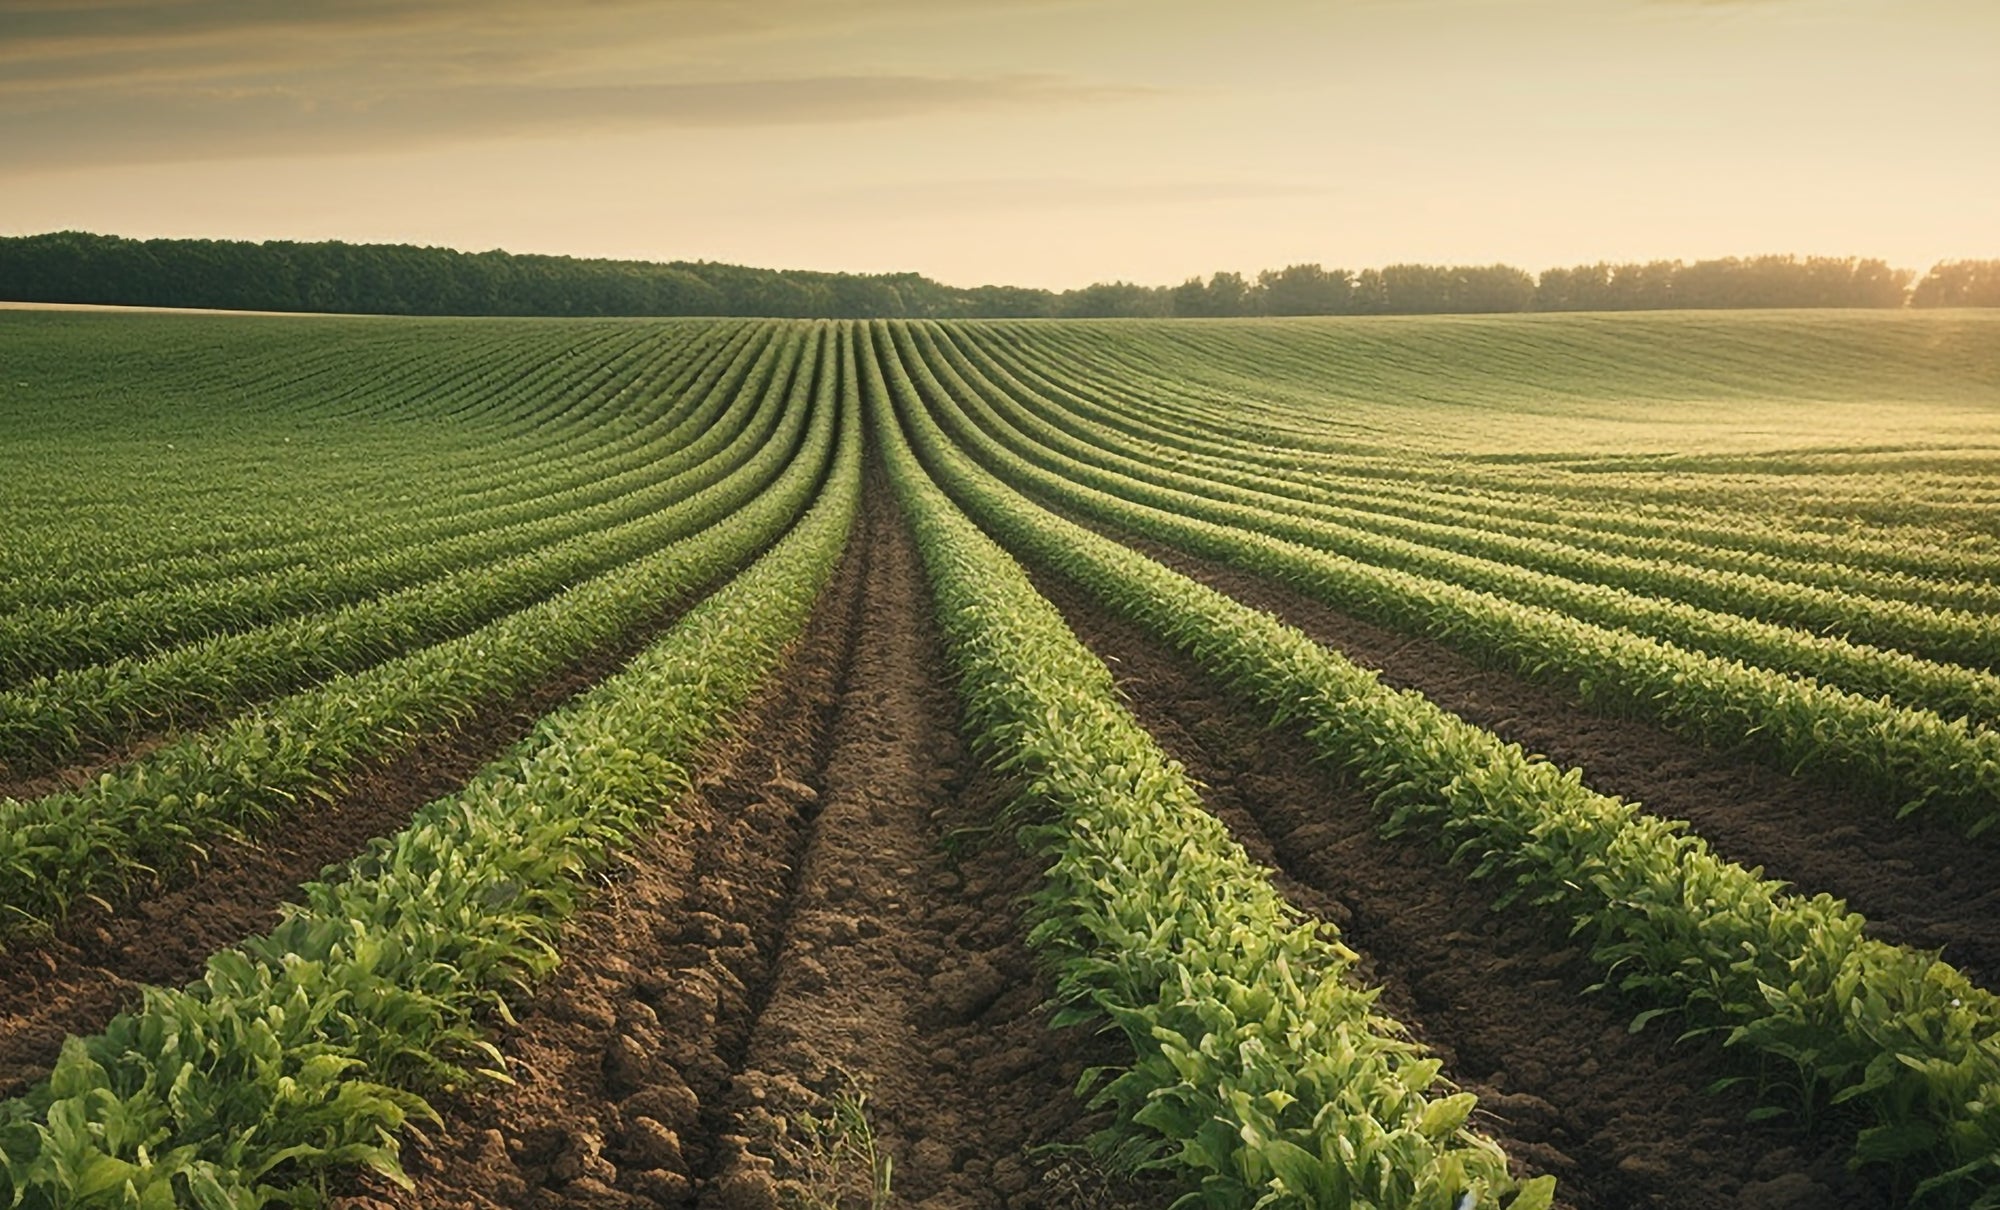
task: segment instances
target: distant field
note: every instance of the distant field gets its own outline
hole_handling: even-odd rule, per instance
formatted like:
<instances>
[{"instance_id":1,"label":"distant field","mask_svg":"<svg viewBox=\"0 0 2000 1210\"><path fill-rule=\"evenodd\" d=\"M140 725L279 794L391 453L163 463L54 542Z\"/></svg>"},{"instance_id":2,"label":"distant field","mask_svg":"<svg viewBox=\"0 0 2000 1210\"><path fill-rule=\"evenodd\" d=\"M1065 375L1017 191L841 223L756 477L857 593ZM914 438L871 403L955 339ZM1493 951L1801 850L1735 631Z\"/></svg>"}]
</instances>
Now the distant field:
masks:
<instances>
[{"instance_id":1,"label":"distant field","mask_svg":"<svg viewBox=\"0 0 2000 1210\"><path fill-rule=\"evenodd\" d=\"M2000 1207L2000 366L2000 312L1754 312L1276 320L897 322L388 319L4 311L0 326L0 1098L0 1203L19 1205L779 1206L1094 1207L1201 1206Z\"/></svg>"}]
</instances>

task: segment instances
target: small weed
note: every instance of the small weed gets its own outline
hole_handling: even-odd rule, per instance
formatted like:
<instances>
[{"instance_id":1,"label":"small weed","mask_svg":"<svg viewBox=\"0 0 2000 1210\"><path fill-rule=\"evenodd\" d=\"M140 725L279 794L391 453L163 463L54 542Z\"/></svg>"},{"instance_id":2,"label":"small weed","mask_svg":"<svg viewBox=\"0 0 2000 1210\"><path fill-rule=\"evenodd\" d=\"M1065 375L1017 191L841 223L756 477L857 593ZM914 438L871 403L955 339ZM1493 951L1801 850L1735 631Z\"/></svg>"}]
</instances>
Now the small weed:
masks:
<instances>
[{"instance_id":1,"label":"small weed","mask_svg":"<svg viewBox=\"0 0 2000 1210\"><path fill-rule=\"evenodd\" d=\"M885 1210L890 1204L894 1160L880 1147L867 1116L867 1092L850 1072L840 1071L846 1087L829 1099L829 1109L824 1117L807 1114L793 1121L795 1142L791 1158L801 1177L788 1184L795 1210L848 1210L848 1190L858 1179L866 1182L865 1204L868 1210Z\"/></svg>"}]
</instances>

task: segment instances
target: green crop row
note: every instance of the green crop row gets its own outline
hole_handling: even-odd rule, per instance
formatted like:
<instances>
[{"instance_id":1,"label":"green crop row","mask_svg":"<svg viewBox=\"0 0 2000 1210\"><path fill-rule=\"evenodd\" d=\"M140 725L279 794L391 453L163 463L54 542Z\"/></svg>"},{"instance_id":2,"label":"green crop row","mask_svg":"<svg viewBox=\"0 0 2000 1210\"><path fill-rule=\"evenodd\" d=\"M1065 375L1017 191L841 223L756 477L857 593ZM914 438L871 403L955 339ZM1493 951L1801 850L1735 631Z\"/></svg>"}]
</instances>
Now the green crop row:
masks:
<instances>
[{"instance_id":1,"label":"green crop row","mask_svg":"<svg viewBox=\"0 0 2000 1210\"><path fill-rule=\"evenodd\" d=\"M367 1164L399 1180L396 1133L411 1118L429 1116L422 1092L498 1065L478 1026L518 985L552 968L559 925L575 909L588 877L618 845L657 823L690 783L693 762L775 667L802 627L842 550L859 502L860 421L849 390L833 468L811 509L787 537L618 674L542 721L533 735L460 792L429 805L399 836L378 842L337 881L312 884L276 931L211 959L204 979L180 991L148 990L143 1005L94 1038L70 1040L50 1080L0 1108L0 1203L22 1210L124 1210L195 1206L215 1210L318 1204L334 1171ZM822 375L820 415L833 411L833 373Z\"/></svg>"},{"instance_id":2,"label":"green crop row","mask_svg":"<svg viewBox=\"0 0 2000 1210\"><path fill-rule=\"evenodd\" d=\"M862 366L876 437L923 556L964 707L965 726L979 755L1017 781L1023 838L1052 861L1034 901L1031 939L1055 965L1067 1021L1104 1020L1116 1026L1134 1047L1131 1066L1095 1076L1096 1100L1118 1109L1117 1144L1159 1167L1180 1169L1196 1188L1177 1204L1223 1208L1356 1207L1439 1210L1508 1204L1518 1210L1549 1205L1555 1184L1549 1176L1517 1186L1498 1147L1465 1127L1474 1096L1435 1093L1439 1067L1373 1008L1375 994L1349 984L1354 958L1325 925L1302 920L1203 805L1188 781L1118 703L1109 672L1085 650L1015 565L925 479L899 431L873 355Z\"/></svg>"},{"instance_id":3,"label":"green crop row","mask_svg":"<svg viewBox=\"0 0 2000 1210\"><path fill-rule=\"evenodd\" d=\"M148 479L143 504L135 504L125 477L112 476L117 491L88 488L103 477L104 446L83 433L49 451L57 460L85 460L90 470L66 477L59 494L6 502L6 510L54 550L7 549L27 562L0 586L0 605L10 609L98 604L257 574L295 574L300 563L318 564L457 537L612 498L632 474L644 475L658 433L650 427L691 382L693 396L711 391L719 355L770 339L775 327L746 325L739 328L667 328L602 384L574 422L494 449L439 413L471 397L483 407L505 409L510 392L560 389L540 372L501 382L488 373L454 383L434 383L435 366L410 367L407 378L385 377L383 367L310 383L316 390L257 389L255 407L233 406L230 386L218 386L215 408L251 448L227 460L199 458L161 477L142 464L131 471ZM217 495L245 459L281 459L286 494L261 491L224 524L179 525L183 510L216 515ZM523 354L528 367L557 358L541 341L526 339L493 354L468 333L448 341L433 333L414 346L439 364L503 365L505 355ZM354 463L358 435L369 432L338 416L342 394L357 391L388 406L375 431L392 447ZM173 431L201 443L201 410L173 418ZM157 446L113 443L112 466L126 454L158 462ZM89 516L89 542L77 543L70 532L78 516Z\"/></svg>"},{"instance_id":4,"label":"green crop row","mask_svg":"<svg viewBox=\"0 0 2000 1210\"><path fill-rule=\"evenodd\" d=\"M649 442L637 449L638 463L621 474L611 474L584 493L577 489L541 496L541 515L494 527L372 551L360 557L341 559L322 549L297 549L286 567L261 576L185 584L122 594L113 600L27 608L0 616L0 685L165 648L220 632L236 633L304 612L334 609L550 545L582 533L628 522L672 504L690 488L673 478L719 452L727 438L740 431L748 411L742 379L750 373L747 359L738 374L716 380L711 391L686 397Z\"/></svg>"},{"instance_id":5,"label":"green crop row","mask_svg":"<svg viewBox=\"0 0 2000 1210\"><path fill-rule=\"evenodd\" d=\"M954 438L1008 479L1047 501L1251 573L1278 579L1319 600L1391 628L1423 634L1530 678L1571 686L1595 707L1646 717L1717 748L1750 750L1782 768L1840 778L1900 805L1904 813L1921 809L1940 814L1974 834L2000 821L2000 732L1974 731L1962 718L1955 721L1590 623L1547 609L1351 559L1101 491L1032 463L994 441L964 416L959 399L943 387L920 359L911 361L911 380Z\"/></svg>"},{"instance_id":6,"label":"green crop row","mask_svg":"<svg viewBox=\"0 0 2000 1210\"><path fill-rule=\"evenodd\" d=\"M1428 541L1408 540L1350 523L1354 510L1328 508L1227 483L1223 476L1189 474L1121 453L1102 431L1095 442L1071 436L1022 408L924 329L898 332L908 355L923 360L976 423L1015 452L1075 481L1154 506L1257 532L1549 609L1601 626L1618 628L1775 671L1811 677L1863 696L1888 695L1905 705L1985 726L2000 719L2000 675L1649 595L1632 585L1609 586L1531 570L1492 551L1474 556L1457 551L1484 547L1482 541L1427 534ZM1963 637L2000 636L1994 625L1901 602L1874 602L1877 612L1902 611L1927 623L1957 616Z\"/></svg>"},{"instance_id":7,"label":"green crop row","mask_svg":"<svg viewBox=\"0 0 2000 1210\"><path fill-rule=\"evenodd\" d=\"M670 476L649 493L652 508L625 522L341 609L295 617L264 627L212 637L142 659L116 661L63 673L0 694L0 763L18 773L59 763L94 748L115 745L133 734L202 724L238 707L442 641L714 524L742 505L776 473L801 421L800 409L784 403L788 381L796 394L809 390L811 365L801 357L802 334L773 344L725 419L692 442Z\"/></svg>"},{"instance_id":8,"label":"green crop row","mask_svg":"<svg viewBox=\"0 0 2000 1210\"><path fill-rule=\"evenodd\" d=\"M101 470L105 454L132 461L130 472L147 480L148 491L137 499L122 476L64 475L59 497L43 492L7 500L7 510L50 522L30 525L24 542L0 553L0 564L29 577L181 555L226 555L303 533L335 534L355 517L366 521L406 496L415 515L448 520L452 512L543 489L548 477L537 472L530 454L539 439L529 430L498 446L483 436L475 420L486 412L526 414L572 391L588 391L609 364L646 358L659 333L599 328L564 338L553 332L512 343L477 338L485 333L426 333L429 358L389 378L390 366L356 366L329 381L309 383L268 404L260 384L176 384L160 373L131 373L33 424L56 463ZM296 439L282 454L288 479L302 490L297 498L260 492L256 510L226 528L160 525L160 509L214 508L217 483L231 468L202 461L184 468L153 440L130 441L125 430L112 429L107 450L90 450L94 429L122 415L140 432L171 430L173 448L189 449L241 430L249 416L252 434L281 432ZM456 464L487 478L459 500L415 475L440 443L454 451ZM349 461L357 435L393 435L385 463ZM357 486L356 476L379 483L380 492L340 495L351 516L330 515L328 488ZM138 352L115 332L105 359ZM368 405L357 413L340 409L341 398L358 395ZM93 540L73 543L81 527ZM599 419L614 419L621 409L607 409ZM71 510L87 509L87 524Z\"/></svg>"},{"instance_id":9,"label":"green crop row","mask_svg":"<svg viewBox=\"0 0 2000 1210\"><path fill-rule=\"evenodd\" d=\"M2000 1001L1933 955L1868 939L1863 918L1827 896L1803 897L1721 858L1681 826L1593 792L1580 779L1441 710L1417 693L1385 689L1375 677L1293 629L1029 502L954 448L915 389L902 388L897 402L923 460L967 510L1021 555L1074 581L1107 609L1176 648L1270 718L1302 729L1321 757L1373 797L1387 830L1418 832L1506 887L1502 899L1528 901L1581 936L1609 983L1648 1006L1634 1028L1662 1012L1680 1012L1690 1033L1720 1032L1725 1041L1796 1069L1804 1107L1838 1104L1869 1116L1854 1148L1857 1162L1890 1164L1921 1177L1915 1192L1983 1210L2000 1207Z\"/></svg>"},{"instance_id":10,"label":"green crop row","mask_svg":"<svg viewBox=\"0 0 2000 1210\"><path fill-rule=\"evenodd\" d=\"M766 406L780 417L781 432L735 473L736 489L703 505L696 534L456 638L277 701L217 729L180 740L85 787L30 801L0 799L0 933L43 930L83 897L110 897L230 830L307 809L301 800L325 796L336 777L363 761L401 751L425 731L444 726L560 670L734 569L777 537L810 499L834 439L832 351L821 334L817 375L809 364L790 377L790 397L783 407Z\"/></svg>"},{"instance_id":11,"label":"green crop row","mask_svg":"<svg viewBox=\"0 0 2000 1210\"><path fill-rule=\"evenodd\" d=\"M1186 383L1161 376L1172 349L1148 345L1144 353L1107 363L1100 360L1141 341L1135 332L1111 341L1096 333L983 324L954 327L957 343L1080 416L1174 451L1168 461L1254 469L1314 498L1436 519L1441 508L1451 520L1505 529L1510 524L1545 527L1527 531L1575 545L1604 544L1615 552L1662 556L1698 565L1713 561L1726 569L1974 610L1991 609L2000 563L1992 551L1940 543L1936 534L1903 529L1893 536L1855 532L1850 524L1822 532L1760 512L1634 499L1635 477L1620 477L1625 493L1615 500L1563 497L1546 482L1526 483L1481 474L1481 462L1416 458L1396 452L1396 443L1379 434L1343 438L1332 447L1349 453L1315 453L1290 441L1316 433L1343 432L1335 417L1326 417L1315 429L1264 440L1245 423L1245 406L1269 388L1268 379L1245 380L1245 393L1210 400L1178 422ZM1619 551L1622 542L1664 543L1663 547ZM1544 365L1534 372L1546 388L1551 377ZM1309 400L1294 405L1312 414Z\"/></svg>"}]
</instances>

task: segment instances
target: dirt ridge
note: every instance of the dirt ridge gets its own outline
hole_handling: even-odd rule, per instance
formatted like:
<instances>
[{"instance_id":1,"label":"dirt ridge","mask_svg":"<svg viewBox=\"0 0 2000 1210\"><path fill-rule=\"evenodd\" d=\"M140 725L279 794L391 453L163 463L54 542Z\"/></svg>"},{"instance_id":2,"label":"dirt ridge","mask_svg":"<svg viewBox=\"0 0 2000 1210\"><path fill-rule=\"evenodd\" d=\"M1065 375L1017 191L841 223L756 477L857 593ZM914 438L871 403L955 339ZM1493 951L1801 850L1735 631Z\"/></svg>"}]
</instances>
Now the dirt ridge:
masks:
<instances>
[{"instance_id":1,"label":"dirt ridge","mask_svg":"<svg viewBox=\"0 0 2000 1210\"><path fill-rule=\"evenodd\" d=\"M1745 755L1712 750L1646 722L1595 714L1566 692L1491 669L1431 639L1397 633L1351 617L1279 584L1125 535L1118 540L1247 605L1270 613L1359 664L1377 670L1388 686L1419 691L1439 706L1565 767L1580 767L1592 789L1642 804L1651 813L1688 822L1721 855L1808 893L1834 894L1869 919L1870 934L1890 942L1937 950L1975 982L2000 992L2000 833L1972 839L1921 814L1897 821L1892 807L1837 785L1788 776Z\"/></svg>"},{"instance_id":2,"label":"dirt ridge","mask_svg":"<svg viewBox=\"0 0 2000 1210\"><path fill-rule=\"evenodd\" d=\"M864 1092L873 1141L893 1162L894 1203L943 1210L1165 1204L1156 1194L1134 1203L1070 1150L1096 1123L1070 1092L1084 1064L1110 1061L1103 1038L1051 1040L1042 1006L1049 990L1021 942L1019 898L1039 873L1002 832L975 849L944 847L945 837L989 826L1001 788L965 754L913 542L878 476L852 550L787 667L748 714L738 738L663 830L629 853L610 892L578 916L560 943L566 961L498 1037L519 1086L470 1089L441 1102L448 1127L408 1149L414 1195L368 1181L351 1190L345 1207L526 1208L781 1207L818 1195L866 1197L870 1173L801 1138L807 1119L825 1120L841 1096ZM1054 1143L1058 1159L1029 1150Z\"/></svg>"},{"instance_id":3,"label":"dirt ridge","mask_svg":"<svg viewBox=\"0 0 2000 1210\"><path fill-rule=\"evenodd\" d=\"M1493 909L1493 893L1416 840L1383 840L1365 799L1317 764L1300 736L1262 730L1253 713L1204 681L1188 661L1111 617L1062 580L1037 581L1090 647L1110 664L1130 705L1162 747L1204 785L1203 797L1256 859L1277 869L1279 885L1299 908L1335 924L1363 958L1362 977L1385 988L1382 1005L1444 1059L1447 1077L1481 1096L1480 1126L1493 1134L1524 1174L1557 1174L1564 1203L1579 1210L1798 1210L1835 1204L1860 1210L1886 1203L1844 1171L1845 1146L1834 1137L1805 1141L1780 1124L1750 1125L1744 1115L1757 1104L1744 1088L1713 1096L1700 1090L1742 1070L1701 1045L1672 1046L1673 1029L1663 1024L1634 1037L1626 1027L1637 1008L1586 990L1600 975L1566 939L1563 923Z\"/></svg>"},{"instance_id":4,"label":"dirt ridge","mask_svg":"<svg viewBox=\"0 0 2000 1210\"><path fill-rule=\"evenodd\" d=\"M0 953L0 1098L17 1093L47 1073L67 1036L95 1033L119 1012L137 1003L141 986L179 986L199 977L210 954L277 925L281 905L295 898L299 886L362 851L375 838L395 833L425 803L461 788L479 769L526 736L546 713L615 672L677 622L685 609L663 610L609 645L444 732L433 732L399 755L364 765L332 782L333 798L255 829L242 840L216 840L187 867L107 908L97 904L81 905L48 939L21 939Z\"/></svg>"}]
</instances>

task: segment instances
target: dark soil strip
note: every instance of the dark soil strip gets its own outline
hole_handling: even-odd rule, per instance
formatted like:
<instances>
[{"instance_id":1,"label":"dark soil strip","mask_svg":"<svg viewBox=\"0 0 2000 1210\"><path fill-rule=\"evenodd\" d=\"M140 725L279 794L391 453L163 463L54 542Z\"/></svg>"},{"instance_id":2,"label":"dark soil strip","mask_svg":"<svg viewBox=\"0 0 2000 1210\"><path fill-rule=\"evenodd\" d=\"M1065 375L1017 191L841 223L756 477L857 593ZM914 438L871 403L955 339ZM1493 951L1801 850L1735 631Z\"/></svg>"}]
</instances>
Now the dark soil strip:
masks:
<instances>
[{"instance_id":1,"label":"dark soil strip","mask_svg":"<svg viewBox=\"0 0 2000 1210\"><path fill-rule=\"evenodd\" d=\"M1204 796L1256 858L1281 869L1280 884L1301 907L1335 923L1364 958L1364 976L1384 986L1383 1009L1411 1027L1445 1062L1447 1075L1481 1097L1481 1125L1502 1143L1523 1173L1557 1174L1565 1203L1581 1210L1804 1210L1835 1205L1859 1210L1888 1204L1878 1192L1860 1186L1844 1169L1845 1144L1838 1139L1802 1140L1789 1127L1745 1122L1755 1103L1742 1089L1714 1096L1700 1091L1719 1078L1741 1072L1710 1046L1672 1044L1673 1027L1659 1024L1635 1037L1626 1028L1637 1007L1586 991L1599 974L1565 939L1562 924L1521 911L1495 912L1490 891L1420 841L1380 839L1366 801L1317 765L1300 737L1259 728L1253 713L1207 684L1188 662L1102 612L1063 582L1042 583L1087 643L1110 663L1140 720L1206 788Z\"/></svg>"},{"instance_id":2,"label":"dark soil strip","mask_svg":"<svg viewBox=\"0 0 2000 1210\"><path fill-rule=\"evenodd\" d=\"M1897 821L1891 809L1861 794L1785 775L1746 757L1711 750L1649 724L1596 715L1567 693L1482 666L1430 639L1396 634L1341 613L1282 586L1142 541L1129 545L1242 602L1273 614L1362 665L1380 671L1385 684L1419 691L1442 707L1560 765L1581 768L1593 789L1641 803L1652 814L1686 820L1723 855L1811 893L1837 894L1871 921L1871 933L1888 941L1936 950L1976 982L2000 991L2000 836L1971 839L1919 816Z\"/></svg>"},{"instance_id":3,"label":"dark soil strip","mask_svg":"<svg viewBox=\"0 0 2000 1210\"><path fill-rule=\"evenodd\" d=\"M121 745L116 752L88 756L80 762L10 780L4 772L0 772L0 797L29 801L56 793L81 789L96 781L102 774L147 757L173 740L173 735L161 733L141 736Z\"/></svg>"},{"instance_id":4,"label":"dark soil strip","mask_svg":"<svg viewBox=\"0 0 2000 1210\"><path fill-rule=\"evenodd\" d=\"M877 512L868 617L823 780L825 809L806 860L797 916L781 959L778 978L730 1100L745 1146L703 1205L736 1210L820 1195L815 1204L867 1205L867 1166L848 1160L836 1165L796 1141L802 1120L826 1116L830 1099L863 1090L875 1143L893 1159L893 1204L959 1210L1114 1204L1135 1192L1105 1189L1082 1164L1046 1168L1030 1149L1080 1138L1092 1125L1072 1091L1085 1065L1112 1061L1111 1039L1051 1035L1041 1006L1052 993L1023 943L1019 903L1040 875L1004 830L990 833L1004 788L964 753L918 556L900 520ZM984 838L971 848L940 843L953 836ZM1173 1194L1157 1189L1142 1204L1165 1205Z\"/></svg>"},{"instance_id":5,"label":"dark soil strip","mask_svg":"<svg viewBox=\"0 0 2000 1210\"><path fill-rule=\"evenodd\" d=\"M554 677L466 721L450 732L427 736L408 752L349 774L334 802L304 806L296 818L278 820L244 842L216 841L199 862L150 894L109 911L93 906L80 907L50 942L22 943L0 955L0 1097L14 1094L47 1073L67 1036L96 1032L118 1012L137 1003L140 985L177 986L199 977L210 954L277 925L280 908L304 882L361 851L371 839L398 831L420 805L462 787L476 771L531 731L537 719L614 672L679 619L680 609L649 620L619 640Z\"/></svg>"},{"instance_id":6,"label":"dark soil strip","mask_svg":"<svg viewBox=\"0 0 2000 1210\"><path fill-rule=\"evenodd\" d=\"M939 845L956 828L989 826L990 785L964 759L914 549L879 480L861 534L784 675L748 714L741 734L663 832L627 855L615 882L564 934L564 963L499 1036L519 1086L478 1088L440 1103L448 1126L405 1153L419 1187L410 1195L371 1181L346 1207L775 1207L830 1182L866 1187L860 1166L821 1164L799 1140L805 1116L825 1118L841 1093L863 1090L876 1143L893 1161L896 1206L1118 1206L1088 1164L1029 1158L1027 1145L1076 1140L1091 1123L1070 1091L1084 1063L1108 1060L1096 1039L1050 1039L1038 1006L1047 993L1019 944L1019 894L1036 874L1002 835L960 867Z\"/></svg>"},{"instance_id":7,"label":"dark soil strip","mask_svg":"<svg viewBox=\"0 0 2000 1210\"><path fill-rule=\"evenodd\" d=\"M780 678L754 702L665 827L627 851L593 900L569 923L560 942L563 963L515 1013L516 1024L494 1030L516 1085L483 1085L433 1099L446 1124L430 1136L420 1127L403 1158L418 1187L410 1194L367 1177L341 1205L357 1207L626 1207L691 1205L698 1177L717 1164L714 1122L768 987L779 941L789 921L799 861L818 813L818 771L849 666L868 569L865 542L851 547Z\"/></svg>"}]
</instances>

